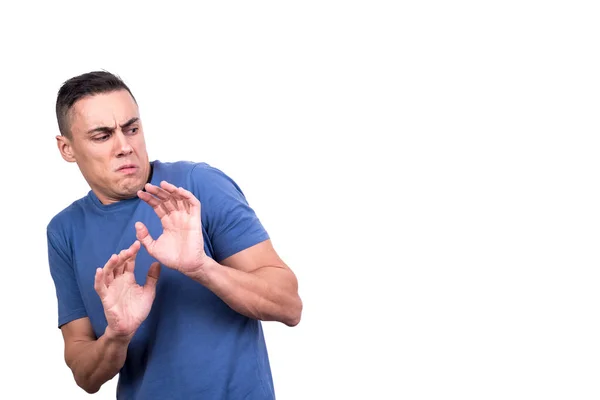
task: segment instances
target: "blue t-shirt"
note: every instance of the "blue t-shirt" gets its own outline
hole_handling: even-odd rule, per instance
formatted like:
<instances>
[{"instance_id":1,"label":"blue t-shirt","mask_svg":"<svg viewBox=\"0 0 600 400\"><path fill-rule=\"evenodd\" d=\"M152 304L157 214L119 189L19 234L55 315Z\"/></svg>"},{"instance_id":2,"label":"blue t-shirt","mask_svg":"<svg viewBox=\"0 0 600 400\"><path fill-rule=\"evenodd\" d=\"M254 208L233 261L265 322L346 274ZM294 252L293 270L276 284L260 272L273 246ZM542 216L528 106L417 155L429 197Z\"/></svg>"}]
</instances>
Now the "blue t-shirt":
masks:
<instances>
[{"instance_id":1,"label":"blue t-shirt","mask_svg":"<svg viewBox=\"0 0 600 400\"><path fill-rule=\"evenodd\" d=\"M152 311L136 332L128 348L126 361L120 372L117 390L117 399L275 399L267 350L260 321L246 317L233 310L217 296L199 283L162 265ZM130 246L136 239L134 223L139 220L145 224L153 238L157 239L162 232L161 222L151 207L137 197L104 206L91 190L88 195L76 201L53 218L47 226L49 264L52 278L55 284L58 303L58 327L78 318L89 317L97 338L103 334L107 324L100 298L94 289L95 269L104 265L112 254ZM190 190L201 202L201 217L206 254L218 262L244 249L268 239L268 235L237 184L221 171L205 163L181 162L165 163L153 161L151 183L158 185L163 180ZM142 246L136 258L135 275L138 284L144 285L149 266L155 261Z\"/></svg>"}]
</instances>

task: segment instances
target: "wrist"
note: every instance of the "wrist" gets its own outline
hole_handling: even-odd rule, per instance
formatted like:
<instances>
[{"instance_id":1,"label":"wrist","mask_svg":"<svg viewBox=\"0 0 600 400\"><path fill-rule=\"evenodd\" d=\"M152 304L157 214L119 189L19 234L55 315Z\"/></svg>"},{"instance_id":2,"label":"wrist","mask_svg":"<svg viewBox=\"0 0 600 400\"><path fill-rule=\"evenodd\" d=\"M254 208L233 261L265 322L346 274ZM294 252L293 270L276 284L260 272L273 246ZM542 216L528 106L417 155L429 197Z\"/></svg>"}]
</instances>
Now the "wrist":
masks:
<instances>
[{"instance_id":1,"label":"wrist","mask_svg":"<svg viewBox=\"0 0 600 400\"><path fill-rule=\"evenodd\" d=\"M124 345L128 345L132 339L135 333L135 331L129 334L125 334L119 333L113 330L108 326L107 326L104 333L104 336L107 342Z\"/></svg>"},{"instance_id":2,"label":"wrist","mask_svg":"<svg viewBox=\"0 0 600 400\"><path fill-rule=\"evenodd\" d=\"M192 271L186 274L187 276L204 285L206 285L209 281L216 268L221 266L213 259L205 255L205 256Z\"/></svg>"}]
</instances>

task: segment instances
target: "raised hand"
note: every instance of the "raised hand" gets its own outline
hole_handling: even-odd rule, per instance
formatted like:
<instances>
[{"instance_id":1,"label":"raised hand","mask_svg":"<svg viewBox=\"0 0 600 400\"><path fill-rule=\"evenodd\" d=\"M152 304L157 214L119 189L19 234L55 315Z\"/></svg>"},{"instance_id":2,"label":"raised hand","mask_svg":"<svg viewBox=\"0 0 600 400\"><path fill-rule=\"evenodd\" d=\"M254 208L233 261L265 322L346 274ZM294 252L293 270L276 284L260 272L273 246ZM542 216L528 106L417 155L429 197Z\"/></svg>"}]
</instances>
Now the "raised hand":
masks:
<instances>
[{"instance_id":1,"label":"raised hand","mask_svg":"<svg viewBox=\"0 0 600 400\"><path fill-rule=\"evenodd\" d=\"M94 287L101 299L110 332L116 336L131 338L137 329L148 316L155 297L156 286L160 273L160 264L156 262L152 264L148 272L145 284L141 286L137 284L134 275L135 259L141 246L136 240L129 248L121 251L118 255L113 254L104 266L96 270Z\"/></svg>"},{"instance_id":2,"label":"raised hand","mask_svg":"<svg viewBox=\"0 0 600 400\"><path fill-rule=\"evenodd\" d=\"M199 200L189 191L166 182L162 180L160 187L148 183L145 187L146 191L138 191L138 196L153 208L160 219L163 227L163 233L155 241L151 236L143 223L139 222L135 224L137 238L145 247L150 255L166 266L186 274L190 274L200 271L207 259L204 246L201 222L201 206Z\"/></svg>"}]
</instances>

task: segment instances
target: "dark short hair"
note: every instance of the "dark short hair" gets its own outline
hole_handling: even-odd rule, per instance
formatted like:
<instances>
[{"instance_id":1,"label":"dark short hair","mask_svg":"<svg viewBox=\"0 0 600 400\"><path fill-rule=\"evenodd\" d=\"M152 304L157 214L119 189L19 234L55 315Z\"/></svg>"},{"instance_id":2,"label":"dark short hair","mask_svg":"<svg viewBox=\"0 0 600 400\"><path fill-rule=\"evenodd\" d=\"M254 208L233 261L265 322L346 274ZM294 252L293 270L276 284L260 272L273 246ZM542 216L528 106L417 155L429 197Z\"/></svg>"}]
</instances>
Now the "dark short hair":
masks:
<instances>
[{"instance_id":1,"label":"dark short hair","mask_svg":"<svg viewBox=\"0 0 600 400\"><path fill-rule=\"evenodd\" d=\"M137 102L131 91L121 78L113 74L106 71L93 71L71 78L63 83L58 93L56 103L56 113L58 125L61 135L71 138L71 134L68 122L68 113L73 104L82 98L87 96L121 90L127 90L137 104Z\"/></svg>"}]
</instances>

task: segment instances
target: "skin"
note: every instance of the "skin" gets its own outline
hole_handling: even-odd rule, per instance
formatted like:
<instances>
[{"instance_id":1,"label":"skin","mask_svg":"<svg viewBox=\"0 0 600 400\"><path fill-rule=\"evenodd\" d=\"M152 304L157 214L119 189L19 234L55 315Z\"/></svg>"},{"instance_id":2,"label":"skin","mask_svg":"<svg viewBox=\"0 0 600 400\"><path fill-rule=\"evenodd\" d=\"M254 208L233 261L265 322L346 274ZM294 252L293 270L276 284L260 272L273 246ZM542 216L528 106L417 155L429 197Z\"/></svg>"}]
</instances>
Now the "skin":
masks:
<instances>
[{"instance_id":1,"label":"skin","mask_svg":"<svg viewBox=\"0 0 600 400\"><path fill-rule=\"evenodd\" d=\"M56 136L58 148L64 160L77 164L84 178L103 204L110 204L117 201L134 197L147 181L150 173L150 166L138 106L126 90L85 97L74 104L69 113L70 138L63 136ZM134 169L124 171L118 169L126 165L132 165Z\"/></svg>"},{"instance_id":2,"label":"skin","mask_svg":"<svg viewBox=\"0 0 600 400\"><path fill-rule=\"evenodd\" d=\"M152 238L144 224L139 221L135 224L137 239L129 248L111 256L104 266L96 271L94 287L102 302L108 324L103 335L96 339L88 317L71 321L61 327L65 344L65 361L72 371L77 384L89 393L96 393L104 383L114 377L124 364L128 345L138 328L148 315L156 294L156 285L160 275L160 265L177 270L212 291L234 310L250 318L268 321L277 321L293 327L300 322L302 307L296 276L277 254L269 239L233 255L218 263L204 252L199 200L190 192L164 181L157 186L148 183L150 168L139 111L136 103L127 91L123 90L85 97L74 104L69 114L70 137L56 136L58 148L65 161L76 163L87 182L102 203L108 204L137 196L152 207L161 221L164 230L159 238ZM135 259L141 245L158 261L151 266L144 285L138 285L134 279ZM118 169L127 165L133 167L126 170Z\"/></svg>"}]
</instances>

